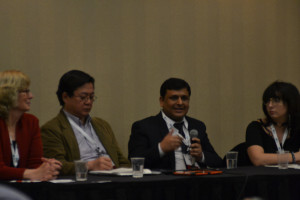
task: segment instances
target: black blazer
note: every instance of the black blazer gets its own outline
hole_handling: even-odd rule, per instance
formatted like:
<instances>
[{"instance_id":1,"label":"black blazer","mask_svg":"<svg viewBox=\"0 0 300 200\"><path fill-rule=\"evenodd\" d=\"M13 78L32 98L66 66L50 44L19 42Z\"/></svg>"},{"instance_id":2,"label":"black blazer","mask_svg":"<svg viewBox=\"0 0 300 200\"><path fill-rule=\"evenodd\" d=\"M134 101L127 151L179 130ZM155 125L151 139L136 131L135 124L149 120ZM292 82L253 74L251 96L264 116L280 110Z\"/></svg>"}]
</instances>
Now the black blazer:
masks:
<instances>
[{"instance_id":1,"label":"black blazer","mask_svg":"<svg viewBox=\"0 0 300 200\"><path fill-rule=\"evenodd\" d=\"M157 114L159 115L149 117L145 119L133 123L130 137L128 147L129 158L134 157L145 157L145 168L154 169L160 169L175 170L175 156L174 151L167 154L161 158L160 157L158 147L158 143L161 142L166 135L169 131L165 121L164 120L161 113ZM198 120L186 116L186 119L188 122L189 131L195 128L198 132L198 137L201 142L202 148L205 158L205 165L212 167L222 167L222 160L215 151L210 143L206 133L206 127L204 123ZM203 167L203 164L197 163L200 165Z\"/></svg>"}]
</instances>

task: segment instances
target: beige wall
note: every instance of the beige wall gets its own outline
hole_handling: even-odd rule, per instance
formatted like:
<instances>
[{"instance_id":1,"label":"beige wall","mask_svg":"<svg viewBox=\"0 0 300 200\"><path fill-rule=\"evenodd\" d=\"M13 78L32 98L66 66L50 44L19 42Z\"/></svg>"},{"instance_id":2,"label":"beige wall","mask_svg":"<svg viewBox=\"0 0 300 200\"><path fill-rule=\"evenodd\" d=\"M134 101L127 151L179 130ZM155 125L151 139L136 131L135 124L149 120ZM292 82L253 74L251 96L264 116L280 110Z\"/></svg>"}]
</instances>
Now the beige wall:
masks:
<instances>
[{"instance_id":1,"label":"beige wall","mask_svg":"<svg viewBox=\"0 0 300 200\"><path fill-rule=\"evenodd\" d=\"M37 116L42 124L57 114L59 107L55 94L60 76L69 69L82 69L96 78L96 93L99 99L95 102L92 114L106 119L112 126L121 147L127 156L127 146L131 124L135 121L159 112L159 87L164 80L170 77L180 77L187 80L192 88L190 116L200 119L206 123L209 137L216 150L221 156L236 144L244 140L246 127L249 122L262 116L261 105L262 92L272 82L278 79L294 83L300 89L300 1L295 0L134 0L0 0L0 70L13 69L21 69L33 79L31 88L35 96L31 112Z\"/></svg>"}]
</instances>

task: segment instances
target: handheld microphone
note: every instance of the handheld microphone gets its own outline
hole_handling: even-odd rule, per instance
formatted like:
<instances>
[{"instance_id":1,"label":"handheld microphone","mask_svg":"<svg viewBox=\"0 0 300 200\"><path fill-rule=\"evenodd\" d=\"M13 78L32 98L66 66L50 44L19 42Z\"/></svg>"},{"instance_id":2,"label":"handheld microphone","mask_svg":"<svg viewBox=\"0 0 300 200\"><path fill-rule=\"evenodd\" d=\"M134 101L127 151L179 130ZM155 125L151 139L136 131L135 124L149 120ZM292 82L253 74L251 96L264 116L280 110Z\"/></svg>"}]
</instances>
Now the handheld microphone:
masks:
<instances>
[{"instance_id":1,"label":"handheld microphone","mask_svg":"<svg viewBox=\"0 0 300 200\"><path fill-rule=\"evenodd\" d=\"M193 138L197 138L198 136L198 131L196 129L192 129L189 134L190 136L191 144L196 142L192 141Z\"/></svg>"},{"instance_id":2,"label":"handheld microphone","mask_svg":"<svg viewBox=\"0 0 300 200\"><path fill-rule=\"evenodd\" d=\"M191 144L195 143L195 141L192 141L193 138L197 138L198 136L198 131L196 129L192 129L189 133ZM195 157L191 156L191 165L192 163L191 169L194 169L195 167Z\"/></svg>"}]
</instances>

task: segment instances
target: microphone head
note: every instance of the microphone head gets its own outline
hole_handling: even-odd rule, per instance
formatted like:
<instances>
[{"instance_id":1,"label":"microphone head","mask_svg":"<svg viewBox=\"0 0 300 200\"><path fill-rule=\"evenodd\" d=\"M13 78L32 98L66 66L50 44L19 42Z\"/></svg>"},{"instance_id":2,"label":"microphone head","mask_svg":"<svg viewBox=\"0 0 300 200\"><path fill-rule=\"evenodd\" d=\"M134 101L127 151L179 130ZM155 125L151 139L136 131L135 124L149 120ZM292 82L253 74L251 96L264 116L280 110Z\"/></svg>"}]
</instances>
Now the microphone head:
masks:
<instances>
[{"instance_id":1,"label":"microphone head","mask_svg":"<svg viewBox=\"0 0 300 200\"><path fill-rule=\"evenodd\" d=\"M196 129L192 129L189 134L191 139L197 137L198 137L198 131Z\"/></svg>"}]
</instances>

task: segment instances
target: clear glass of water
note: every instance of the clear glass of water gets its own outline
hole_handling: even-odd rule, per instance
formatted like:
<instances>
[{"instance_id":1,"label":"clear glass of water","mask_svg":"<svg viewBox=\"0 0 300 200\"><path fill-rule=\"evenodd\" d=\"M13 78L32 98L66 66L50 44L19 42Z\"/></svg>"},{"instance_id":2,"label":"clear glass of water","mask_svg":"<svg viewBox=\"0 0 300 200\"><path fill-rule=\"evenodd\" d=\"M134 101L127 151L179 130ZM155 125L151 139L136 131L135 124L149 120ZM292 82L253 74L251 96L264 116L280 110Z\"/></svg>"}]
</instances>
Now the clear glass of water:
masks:
<instances>
[{"instance_id":1,"label":"clear glass of water","mask_svg":"<svg viewBox=\"0 0 300 200\"><path fill-rule=\"evenodd\" d=\"M282 151L277 151L278 164L278 168L281 169L288 169L289 158L290 154L289 151L281 150Z\"/></svg>"},{"instance_id":2,"label":"clear glass of water","mask_svg":"<svg viewBox=\"0 0 300 200\"><path fill-rule=\"evenodd\" d=\"M226 153L226 159L227 169L232 169L237 168L237 164L238 152L236 151L230 151Z\"/></svg>"},{"instance_id":3,"label":"clear glass of water","mask_svg":"<svg viewBox=\"0 0 300 200\"><path fill-rule=\"evenodd\" d=\"M76 161L75 162L75 169L76 177L76 181L86 181L87 179L87 163L86 161L78 160Z\"/></svg>"},{"instance_id":4,"label":"clear glass of water","mask_svg":"<svg viewBox=\"0 0 300 200\"><path fill-rule=\"evenodd\" d=\"M131 159L133 174L132 173L133 178L141 178L143 177L144 163L144 158L138 157L135 157L131 158Z\"/></svg>"}]
</instances>

